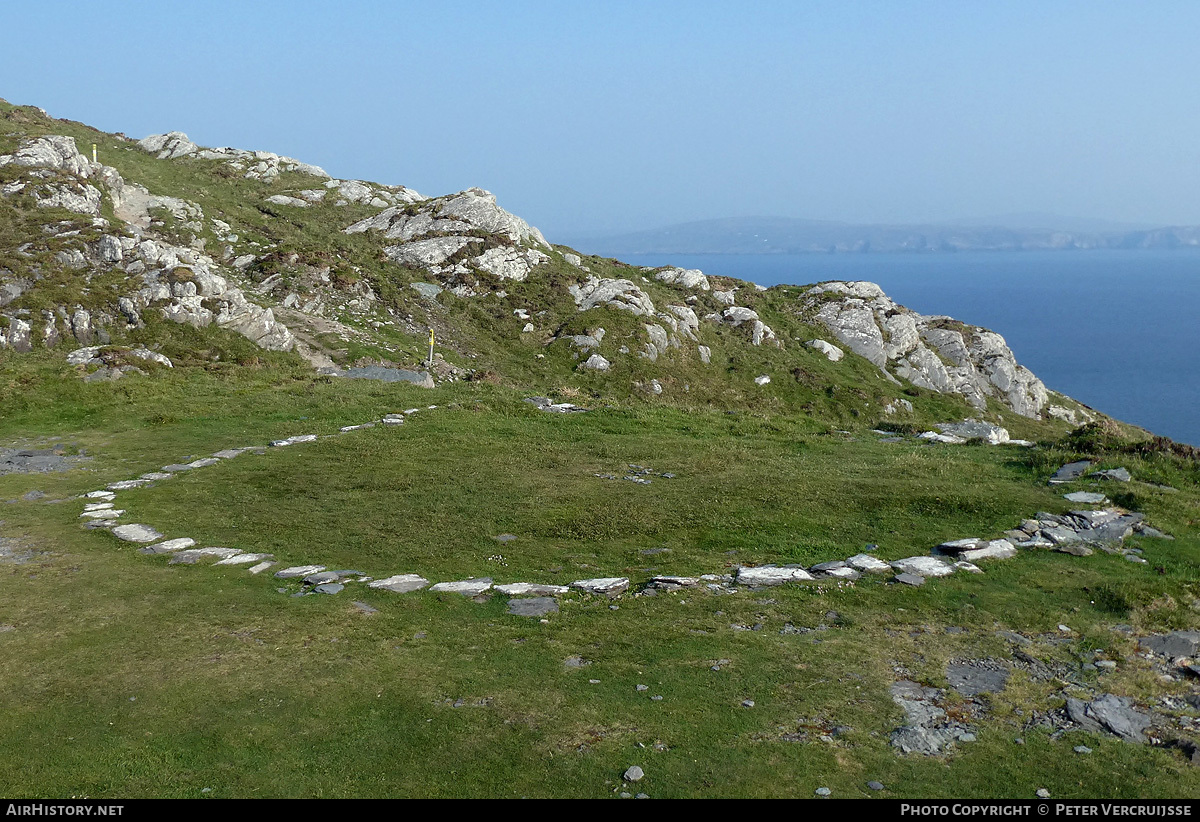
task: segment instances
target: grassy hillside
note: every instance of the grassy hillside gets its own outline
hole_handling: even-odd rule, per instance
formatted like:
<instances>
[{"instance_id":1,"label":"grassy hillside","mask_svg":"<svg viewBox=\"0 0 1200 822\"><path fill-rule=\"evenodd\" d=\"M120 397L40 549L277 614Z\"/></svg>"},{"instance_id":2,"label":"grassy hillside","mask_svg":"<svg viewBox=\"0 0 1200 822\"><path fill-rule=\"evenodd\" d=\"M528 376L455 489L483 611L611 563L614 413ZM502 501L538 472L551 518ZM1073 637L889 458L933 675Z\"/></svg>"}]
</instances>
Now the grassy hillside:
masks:
<instances>
[{"instance_id":1,"label":"grassy hillside","mask_svg":"<svg viewBox=\"0 0 1200 822\"><path fill-rule=\"evenodd\" d=\"M1189 754L1200 739L1200 688L1187 660L1146 653L1139 640L1200 626L1200 464L1194 451L1108 420L1085 426L1020 416L993 398L981 413L960 396L889 381L862 356L833 362L802 343L823 334L793 286L764 290L718 278L691 303L699 316L722 308L713 291L737 287L738 304L757 311L782 344L750 345L747 328L701 322L698 338L656 360L629 355L607 372L584 371L568 337L606 328L603 350L645 344L643 319L603 306L580 312L566 288L586 279L558 246L530 277L467 299L445 290L431 300L408 286L434 277L387 260L380 237L340 230L378 209L362 205L268 206L264 197L313 185L313 179L245 180L215 160L160 160L118 137L0 103L0 155L31 134L66 134L151 192L198 202L207 217L199 234L163 218L153 233L205 244L253 298L281 310L285 293L326 301L309 331L335 361L419 366L430 326L461 375L434 388L323 376L294 352L265 351L232 331L168 322L148 307L141 327L112 326L114 347L149 346L174 362L112 381L83 382L88 367L65 362L74 340L22 354L0 347L0 649L0 793L10 796L278 796L813 797L1011 797L1196 797L1200 781ZM1038 546L912 587L890 572L758 588L735 582L739 567L818 564L868 551L883 562L924 555L948 539L999 539L1026 520L1092 507L1062 497L1094 490L1174 539L1131 533L1120 550L1077 556ZM0 196L0 269L41 280L4 310L33 318L64 290L77 302L126 283L58 265L43 226L60 219L93 231L91 221ZM168 537L273 556L276 566L254 575L244 565L179 564L83 524L83 493L243 446L246 453L115 494L120 523L148 523ZM400 595L357 580L398 574L566 585L586 578L627 577L629 590L613 598L569 591L541 618L509 614L509 595L419 591ZM937 688L931 702L960 736L936 755L901 752L893 734L910 724L896 687ZM1068 719L1066 702L1122 696L1151 722L1144 745ZM1033 447L932 444L913 435L970 415L1001 423ZM659 306L683 299L681 292L613 259L582 258L594 276L632 280ZM332 596L273 572L308 563L354 572ZM1086 477L1061 487L1046 482L1062 464L1080 459L1133 474L1130 483ZM20 449L53 449L76 460L64 470L37 474L7 467ZM961 668L1006 672L1004 686L976 695L961 687ZM548 414L524 400L537 393L579 405L588 413ZM338 431L414 408L402 424ZM680 589L650 582L659 575L710 578ZM218 239L211 218L234 225L239 240ZM314 433L316 441L271 448L271 440ZM227 263L245 251L257 259L240 275ZM883 410L898 398L913 403L911 414ZM640 782L622 778L633 764L645 770Z\"/></svg>"}]
</instances>

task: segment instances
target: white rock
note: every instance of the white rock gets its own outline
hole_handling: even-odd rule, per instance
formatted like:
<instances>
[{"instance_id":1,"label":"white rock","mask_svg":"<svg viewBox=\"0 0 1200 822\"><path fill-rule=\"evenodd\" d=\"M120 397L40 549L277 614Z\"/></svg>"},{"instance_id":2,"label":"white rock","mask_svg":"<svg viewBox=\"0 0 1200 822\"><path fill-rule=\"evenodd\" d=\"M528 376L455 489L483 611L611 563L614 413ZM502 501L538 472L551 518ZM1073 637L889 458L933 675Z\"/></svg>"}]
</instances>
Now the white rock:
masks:
<instances>
[{"instance_id":1,"label":"white rock","mask_svg":"<svg viewBox=\"0 0 1200 822\"><path fill-rule=\"evenodd\" d=\"M527 595L540 596L558 596L565 595L569 590L568 586L521 582L493 586L495 590L502 594L510 596L523 596Z\"/></svg>"},{"instance_id":2,"label":"white rock","mask_svg":"<svg viewBox=\"0 0 1200 822\"><path fill-rule=\"evenodd\" d=\"M807 346L820 352L826 356L829 361L836 362L841 360L844 356L843 350L822 339L813 339L806 343Z\"/></svg>"},{"instance_id":3,"label":"white rock","mask_svg":"<svg viewBox=\"0 0 1200 822\"><path fill-rule=\"evenodd\" d=\"M816 578L803 568L784 568L772 566L760 566L758 567L743 567L738 569L736 579L739 584L762 586L776 585L794 581L810 581Z\"/></svg>"},{"instance_id":4,"label":"white rock","mask_svg":"<svg viewBox=\"0 0 1200 822\"><path fill-rule=\"evenodd\" d=\"M287 568L275 573L275 577L283 579L285 578L302 577L321 572L326 570L326 566L306 565L304 566L295 566Z\"/></svg>"},{"instance_id":5,"label":"white rock","mask_svg":"<svg viewBox=\"0 0 1200 822\"><path fill-rule=\"evenodd\" d=\"M876 573L890 572L892 570L889 564L877 558L867 554L858 554L847 559L846 564L854 569L865 572Z\"/></svg>"},{"instance_id":6,"label":"white rock","mask_svg":"<svg viewBox=\"0 0 1200 822\"><path fill-rule=\"evenodd\" d=\"M593 578L574 581L570 587L590 593L604 595L615 595L627 590L630 581L626 578Z\"/></svg>"},{"instance_id":7,"label":"white rock","mask_svg":"<svg viewBox=\"0 0 1200 822\"><path fill-rule=\"evenodd\" d=\"M190 538L177 538L148 546L144 551L157 554L169 553L190 548L195 545L195 540Z\"/></svg>"},{"instance_id":8,"label":"white rock","mask_svg":"<svg viewBox=\"0 0 1200 822\"><path fill-rule=\"evenodd\" d=\"M754 379L755 384L759 386L763 386L771 382L771 377L767 375L760 375Z\"/></svg>"},{"instance_id":9,"label":"white rock","mask_svg":"<svg viewBox=\"0 0 1200 822\"><path fill-rule=\"evenodd\" d=\"M367 586L371 588L388 590L398 593L406 593L424 588L430 581L416 574L398 574L382 579L370 581Z\"/></svg>"},{"instance_id":10,"label":"white rock","mask_svg":"<svg viewBox=\"0 0 1200 822\"><path fill-rule=\"evenodd\" d=\"M431 586L429 590L433 592L446 592L457 593L467 596L477 596L489 590L492 586L492 580L488 578L476 578L467 580L437 583Z\"/></svg>"},{"instance_id":11,"label":"white rock","mask_svg":"<svg viewBox=\"0 0 1200 822\"><path fill-rule=\"evenodd\" d=\"M599 354L592 354L588 359L579 366L580 369L600 371L606 371L610 370L611 364L608 360Z\"/></svg>"},{"instance_id":12,"label":"white rock","mask_svg":"<svg viewBox=\"0 0 1200 822\"><path fill-rule=\"evenodd\" d=\"M268 561L264 561L248 569L249 573L254 574L260 573L274 566L276 563Z\"/></svg>"},{"instance_id":13,"label":"white rock","mask_svg":"<svg viewBox=\"0 0 1200 822\"><path fill-rule=\"evenodd\" d=\"M901 572L914 574L923 577L940 577L952 574L954 570L952 566L935 558L926 556L915 556L894 561L890 563L893 568Z\"/></svg>"},{"instance_id":14,"label":"white rock","mask_svg":"<svg viewBox=\"0 0 1200 822\"><path fill-rule=\"evenodd\" d=\"M986 542L979 545L980 547L964 550L958 555L962 560L973 563L981 559L1006 559L1017 555L1017 550L1013 544L1005 539L999 539Z\"/></svg>"},{"instance_id":15,"label":"white rock","mask_svg":"<svg viewBox=\"0 0 1200 822\"><path fill-rule=\"evenodd\" d=\"M163 535L147 525L139 524L129 524L116 527L112 529L113 535L124 541L143 543L148 543L163 539Z\"/></svg>"},{"instance_id":16,"label":"white rock","mask_svg":"<svg viewBox=\"0 0 1200 822\"><path fill-rule=\"evenodd\" d=\"M263 560L270 558L271 554L257 553L242 553L224 558L217 562L216 565L235 565L257 563Z\"/></svg>"}]
</instances>

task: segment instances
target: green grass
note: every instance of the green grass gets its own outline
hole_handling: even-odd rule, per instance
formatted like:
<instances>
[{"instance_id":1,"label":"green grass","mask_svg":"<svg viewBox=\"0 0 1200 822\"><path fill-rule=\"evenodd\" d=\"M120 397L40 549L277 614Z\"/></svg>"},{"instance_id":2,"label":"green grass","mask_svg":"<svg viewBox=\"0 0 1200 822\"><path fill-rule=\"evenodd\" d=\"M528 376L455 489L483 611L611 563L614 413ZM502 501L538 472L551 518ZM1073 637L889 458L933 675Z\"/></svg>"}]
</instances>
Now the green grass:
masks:
<instances>
[{"instance_id":1,"label":"green grass","mask_svg":"<svg viewBox=\"0 0 1200 822\"><path fill-rule=\"evenodd\" d=\"M995 630L1017 630L1036 637L1030 653L1073 670L1072 679L1149 700L1190 686L1162 684L1113 623L1143 631L1192 626L1198 551L1195 486L1168 493L1134 483L1130 490L1151 521L1177 534L1175 542L1143 541L1150 567L1101 554L1085 559L1039 552L911 590L867 578L852 586L795 586L725 595L696 591L610 601L571 595L546 623L506 615L503 596L481 604L453 594L396 595L353 586L336 597L290 598L298 586L232 568L172 565L78 524L78 502L4 504L0 532L45 553L26 565L0 565L9 592L0 604L0 640L8 662L0 676L0 745L21 755L0 758L0 789L10 796L615 796L625 767L639 763L648 775L634 790L656 796L810 796L823 785L840 797L867 795L866 780L883 781L889 797L1028 796L1045 786L1057 797L1191 796L1200 788L1193 770L1176 752L1075 733L1057 739L1023 726L1031 713L1061 702L1064 686L1019 672L977 727L980 740L942 758L899 757L887 741L902 717L886 694L900 667L919 680L942 687L947 659L1006 654ZM416 571L436 580L489 573L498 580L568 581L590 575L723 572L732 563L821 560L848 555L875 541L886 558L924 552L943 538L995 535L1035 511L1070 507L1043 481L1069 451L886 444L862 429L840 435L806 417L621 406L574 416L542 415L507 389L468 383L433 391L361 382L315 380L288 366L181 368L105 386L64 379L52 359L0 359L8 386L35 380L39 389L0 419L0 440L61 436L94 457L84 468L63 474L0 476L0 500L38 488L52 501L191 456L302 432L322 433L408 407L439 404L395 429L376 428L233 460L118 496L126 518L213 544L276 552L281 561L358 568L372 575ZM633 462L678 475L646 486L595 478ZM1079 668L1094 648L1124 661L1102 681ZM1170 474L1175 460L1135 456L1121 461L1137 476ZM1076 631L1066 645L1044 640L1064 621ZM829 630L781 636L784 623ZM784 742L783 735L808 728L809 742ZM592 664L571 670L562 661L577 653ZM350 599L372 603L380 613L359 614ZM506 530L520 538L502 546L491 538ZM848 727L829 743L818 738L836 725ZM1096 750L1088 759L1070 753L1081 742Z\"/></svg>"}]
</instances>

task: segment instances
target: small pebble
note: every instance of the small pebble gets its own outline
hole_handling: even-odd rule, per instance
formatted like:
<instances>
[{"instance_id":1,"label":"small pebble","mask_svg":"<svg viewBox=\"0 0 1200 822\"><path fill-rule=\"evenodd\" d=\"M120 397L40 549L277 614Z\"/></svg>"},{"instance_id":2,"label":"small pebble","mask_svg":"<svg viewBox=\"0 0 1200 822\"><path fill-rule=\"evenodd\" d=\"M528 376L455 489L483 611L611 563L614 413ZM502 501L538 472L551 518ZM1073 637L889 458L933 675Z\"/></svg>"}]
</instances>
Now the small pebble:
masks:
<instances>
[{"instance_id":1,"label":"small pebble","mask_svg":"<svg viewBox=\"0 0 1200 822\"><path fill-rule=\"evenodd\" d=\"M653 701L662 701L664 697L660 695L656 695L651 697L652 702Z\"/></svg>"},{"instance_id":2,"label":"small pebble","mask_svg":"<svg viewBox=\"0 0 1200 822\"><path fill-rule=\"evenodd\" d=\"M1082 745L1078 745L1073 748L1074 752L1078 754L1088 754L1092 753L1092 749L1086 746Z\"/></svg>"},{"instance_id":3,"label":"small pebble","mask_svg":"<svg viewBox=\"0 0 1200 822\"><path fill-rule=\"evenodd\" d=\"M628 782L636 782L640 780L644 777L644 771L640 766L634 765L628 768L623 775L623 779Z\"/></svg>"},{"instance_id":4,"label":"small pebble","mask_svg":"<svg viewBox=\"0 0 1200 822\"><path fill-rule=\"evenodd\" d=\"M815 794L819 796L825 797L831 795L831 790L826 787L821 787L815 790Z\"/></svg>"},{"instance_id":5,"label":"small pebble","mask_svg":"<svg viewBox=\"0 0 1200 822\"><path fill-rule=\"evenodd\" d=\"M589 682L591 684L599 684L601 681L597 679L590 679Z\"/></svg>"},{"instance_id":6,"label":"small pebble","mask_svg":"<svg viewBox=\"0 0 1200 822\"><path fill-rule=\"evenodd\" d=\"M742 707L751 708L755 707L755 703L753 700L747 699L741 703Z\"/></svg>"},{"instance_id":7,"label":"small pebble","mask_svg":"<svg viewBox=\"0 0 1200 822\"><path fill-rule=\"evenodd\" d=\"M648 686L642 684L638 684L637 686L636 684L636 690L640 692L648 690Z\"/></svg>"},{"instance_id":8,"label":"small pebble","mask_svg":"<svg viewBox=\"0 0 1200 822\"><path fill-rule=\"evenodd\" d=\"M867 786L870 790L877 791L885 790L885 786L881 783L877 781L868 781Z\"/></svg>"},{"instance_id":9,"label":"small pebble","mask_svg":"<svg viewBox=\"0 0 1200 822\"><path fill-rule=\"evenodd\" d=\"M1050 798L1050 793L1047 789L1043 788L1039 788L1036 792L1037 797L1044 799Z\"/></svg>"}]
</instances>

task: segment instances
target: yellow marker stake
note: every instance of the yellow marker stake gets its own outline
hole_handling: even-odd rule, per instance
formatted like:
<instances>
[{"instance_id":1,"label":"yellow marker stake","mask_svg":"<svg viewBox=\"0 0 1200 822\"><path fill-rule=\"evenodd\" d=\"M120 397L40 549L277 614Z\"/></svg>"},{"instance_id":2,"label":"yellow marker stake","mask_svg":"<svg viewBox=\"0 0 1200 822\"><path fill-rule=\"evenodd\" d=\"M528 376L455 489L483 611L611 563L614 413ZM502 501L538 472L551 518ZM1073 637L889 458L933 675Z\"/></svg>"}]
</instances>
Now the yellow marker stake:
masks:
<instances>
[{"instance_id":1,"label":"yellow marker stake","mask_svg":"<svg viewBox=\"0 0 1200 822\"><path fill-rule=\"evenodd\" d=\"M97 144L92 144L93 156L93 163L97 163Z\"/></svg>"},{"instance_id":2,"label":"yellow marker stake","mask_svg":"<svg viewBox=\"0 0 1200 822\"><path fill-rule=\"evenodd\" d=\"M434 346L435 340L434 333L433 329L430 329L429 342L430 347L429 354L429 358L428 363L431 368L433 364L434 352Z\"/></svg>"}]
</instances>

